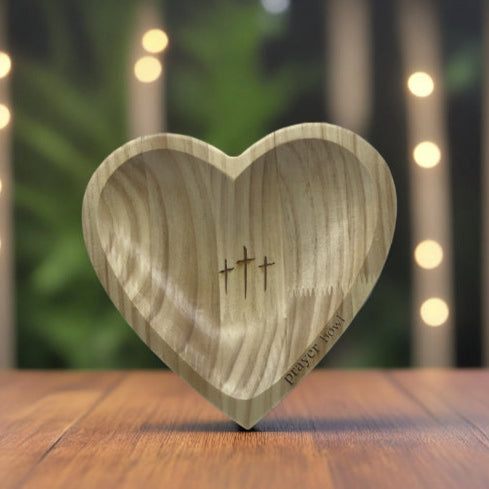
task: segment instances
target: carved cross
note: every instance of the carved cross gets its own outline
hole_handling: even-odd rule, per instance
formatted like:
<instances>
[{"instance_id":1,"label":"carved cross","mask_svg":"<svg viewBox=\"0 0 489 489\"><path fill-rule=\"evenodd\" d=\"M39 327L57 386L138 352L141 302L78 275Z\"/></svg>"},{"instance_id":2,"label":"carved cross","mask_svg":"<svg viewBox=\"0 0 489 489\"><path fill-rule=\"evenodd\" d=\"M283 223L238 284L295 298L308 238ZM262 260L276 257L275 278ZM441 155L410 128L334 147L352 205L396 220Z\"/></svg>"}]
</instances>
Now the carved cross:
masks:
<instances>
[{"instance_id":1,"label":"carved cross","mask_svg":"<svg viewBox=\"0 0 489 489\"><path fill-rule=\"evenodd\" d=\"M237 261L236 263L239 264L243 264L244 266L244 285L245 299L247 295L247 269L248 263L256 259L254 258L248 258L247 250L246 246L243 246L243 250L244 255L243 259Z\"/></svg>"},{"instance_id":2,"label":"carved cross","mask_svg":"<svg viewBox=\"0 0 489 489\"><path fill-rule=\"evenodd\" d=\"M267 260L267 256L264 256L264 263L261 265L259 265L259 268L262 268L264 272L264 289L266 292L267 286L267 268L275 264L275 262L268 262Z\"/></svg>"},{"instance_id":3,"label":"carved cross","mask_svg":"<svg viewBox=\"0 0 489 489\"><path fill-rule=\"evenodd\" d=\"M224 274L225 280L225 293L227 294L228 277L228 273L233 270L234 270L234 267L232 267L228 268L227 261L227 259L225 259L225 265L224 269L219 271L220 274Z\"/></svg>"}]
</instances>

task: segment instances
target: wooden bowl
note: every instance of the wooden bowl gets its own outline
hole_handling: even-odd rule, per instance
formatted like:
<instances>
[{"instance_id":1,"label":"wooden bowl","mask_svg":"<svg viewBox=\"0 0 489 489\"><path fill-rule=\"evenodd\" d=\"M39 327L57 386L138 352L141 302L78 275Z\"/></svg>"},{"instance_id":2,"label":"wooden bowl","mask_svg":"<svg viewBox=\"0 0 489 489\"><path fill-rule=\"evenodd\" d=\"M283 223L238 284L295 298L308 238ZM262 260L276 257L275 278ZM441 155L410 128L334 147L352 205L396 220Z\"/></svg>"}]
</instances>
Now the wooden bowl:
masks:
<instances>
[{"instance_id":1,"label":"wooden bowl","mask_svg":"<svg viewBox=\"0 0 489 489\"><path fill-rule=\"evenodd\" d=\"M83 205L83 223L86 246L95 271L114 304L139 336L167 365L216 406L245 428L251 427L269 411L319 362L343 333L368 296L380 274L392 240L396 215L396 195L391 173L380 155L362 138L345 129L319 122L289 127L270 134L237 157L229 157L212 146L187 136L162 134L135 139L115 151L99 167L88 184Z\"/></svg>"}]
</instances>

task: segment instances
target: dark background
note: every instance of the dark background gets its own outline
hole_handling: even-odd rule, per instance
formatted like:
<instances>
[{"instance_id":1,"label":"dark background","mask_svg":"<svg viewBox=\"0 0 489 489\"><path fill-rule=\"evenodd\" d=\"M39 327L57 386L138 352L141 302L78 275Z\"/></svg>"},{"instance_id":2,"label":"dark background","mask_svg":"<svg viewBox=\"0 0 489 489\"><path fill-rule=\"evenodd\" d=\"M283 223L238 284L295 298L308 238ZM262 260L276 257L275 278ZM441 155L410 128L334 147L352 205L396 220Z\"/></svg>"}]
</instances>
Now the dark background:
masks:
<instances>
[{"instance_id":1,"label":"dark background","mask_svg":"<svg viewBox=\"0 0 489 489\"><path fill-rule=\"evenodd\" d=\"M12 77L15 197L18 363L22 367L155 367L162 363L144 346L113 307L96 278L85 251L81 230L81 201L91 173L109 153L128 140L126 94L129 44L139 2L135 0L10 0L8 4L8 44L13 63ZM238 154L256 140L279 127L307 121L334 121L325 104L325 87L329 69L325 54L325 0L292 0L288 12L276 16L266 13L259 1L159 1L170 44L164 60L167 77L168 131L196 136L231 154ZM332 366L406 366L410 364L411 285L412 247L410 232L408 165L405 112L406 84L401 68L396 1L372 0L373 24L373 115L364 136L379 150L391 168L398 192L398 221L391 253L378 285L344 337L323 363ZM443 36L443 72L445 78L452 188L457 360L459 366L480 366L481 309L480 276L481 246L481 187L482 1L439 1L438 10Z\"/></svg>"}]
</instances>

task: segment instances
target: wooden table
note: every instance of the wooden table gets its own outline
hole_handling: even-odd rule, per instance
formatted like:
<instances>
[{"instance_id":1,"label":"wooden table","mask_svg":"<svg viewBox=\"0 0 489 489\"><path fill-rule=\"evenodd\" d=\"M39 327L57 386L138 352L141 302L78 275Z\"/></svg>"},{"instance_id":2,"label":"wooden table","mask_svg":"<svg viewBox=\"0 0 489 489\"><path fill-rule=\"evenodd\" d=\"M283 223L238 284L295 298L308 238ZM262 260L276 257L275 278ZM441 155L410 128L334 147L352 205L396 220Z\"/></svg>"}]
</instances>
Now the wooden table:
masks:
<instances>
[{"instance_id":1,"label":"wooden table","mask_svg":"<svg viewBox=\"0 0 489 489\"><path fill-rule=\"evenodd\" d=\"M252 431L243 431L171 373L159 371L86 372L0 371L0 485L1 489L138 488L247 488L300 489L304 488L473 489L489 487L489 371L415 370L409 371L315 371Z\"/></svg>"}]
</instances>

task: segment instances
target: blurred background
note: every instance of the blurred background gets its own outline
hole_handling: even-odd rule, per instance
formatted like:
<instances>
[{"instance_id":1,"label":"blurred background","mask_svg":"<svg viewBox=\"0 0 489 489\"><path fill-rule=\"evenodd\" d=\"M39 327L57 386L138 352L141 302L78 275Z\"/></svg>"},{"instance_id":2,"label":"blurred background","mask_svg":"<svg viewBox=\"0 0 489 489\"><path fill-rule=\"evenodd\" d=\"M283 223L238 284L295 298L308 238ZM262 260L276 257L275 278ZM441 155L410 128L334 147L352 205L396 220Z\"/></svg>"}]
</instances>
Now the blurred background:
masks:
<instances>
[{"instance_id":1,"label":"blurred background","mask_svg":"<svg viewBox=\"0 0 489 489\"><path fill-rule=\"evenodd\" d=\"M91 174L111 151L135 136L164 130L198 137L234 156L271 131L294 123L322 121L343 125L364 136L384 157L391 169L398 193L398 221L390 256L374 293L323 364L331 367L478 366L489 363L489 205L484 198L489 192L489 95L488 72L489 6L483 0L451 1L413 0L196 0L164 1L122 0L11 0L0 3L0 364L32 368L106 368L157 367L163 364L145 347L111 304L93 272L82 240L81 200Z\"/></svg>"}]
</instances>

